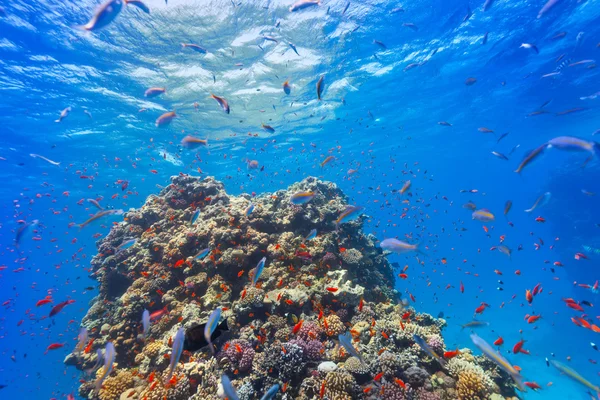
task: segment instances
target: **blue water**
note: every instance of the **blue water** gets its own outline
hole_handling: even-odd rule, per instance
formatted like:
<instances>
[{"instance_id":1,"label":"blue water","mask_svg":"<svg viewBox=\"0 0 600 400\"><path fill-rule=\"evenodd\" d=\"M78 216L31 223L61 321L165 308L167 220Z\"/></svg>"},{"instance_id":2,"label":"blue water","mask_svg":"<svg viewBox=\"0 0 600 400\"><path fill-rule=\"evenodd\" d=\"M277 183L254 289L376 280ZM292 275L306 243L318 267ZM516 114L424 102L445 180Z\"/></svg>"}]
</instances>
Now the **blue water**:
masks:
<instances>
[{"instance_id":1,"label":"blue water","mask_svg":"<svg viewBox=\"0 0 600 400\"><path fill-rule=\"evenodd\" d=\"M460 330L483 300L491 306L480 318L491 323L478 333L490 342L502 335L506 352L522 337L531 355L507 355L511 362L522 367L525 378L543 386L541 393L526 392L524 399L589 399L585 389L546 367L545 358L554 356L598 384L600 369L590 361L600 358L589 342L600 342L597 332L576 327L569 319L580 315L560 301L566 297L598 303L597 295L573 283L595 283L599 257L576 261L573 256L585 245L600 247L598 204L600 169L597 159L580 168L588 155L549 150L519 174L513 172L528 151L561 134L590 139L600 124L597 99L580 99L600 91L598 68L570 63L600 58L600 1L562 1L540 18L536 18L545 1L496 1L483 13L482 2L469 2L473 15L464 23L467 1L416 1L403 3L404 12L392 12L400 3L383 1L353 1L342 16L347 1L324 1L324 5L296 13L287 11L292 0L268 1L148 0L150 16L129 5L108 28L92 34L73 28L88 21L98 1L0 1L0 179L0 244L0 276L0 381L2 398L64 398L78 387L78 372L61 364L75 343L79 323L96 291L86 271L95 252L95 236L107 235L111 221L105 220L81 231L69 224L84 222L95 210L82 199L103 197L102 204L115 208L137 207L179 172L222 179L229 193L276 191L311 174L338 184L355 204L365 206L369 218L364 229L381 239L409 234L426 248L422 266L411 256L390 256L390 260L408 266L409 279L397 281L397 290L415 295L415 308L436 315L443 311L449 323L444 335L448 348L472 346L466 330ZM495 223L472 221L470 211L461 207L469 200L495 213ZM50 306L34 306L50 292L56 303L70 298L77 300L52 319L47 318ZM37 232L27 232L18 251L13 244L19 220L40 220ZM209 146L195 151L182 150L178 143L186 133L209 139ZM156 117L174 108L179 116L168 128L155 128ZM524 212L544 192L552 192L550 203L530 214ZM227 116L209 96L211 92L226 97L232 112ZM143 92L151 86L167 87L167 95L145 100ZM529 307L524 292L539 283L545 288ZM504 234L513 258L491 249ZM407 178L412 181L412 197L400 197L396 192ZM182 42L200 44L208 50L207 56L180 47ZM323 101L316 101L315 84L325 74ZM257 160L264 170L247 170L245 159ZM58 167L29 156L32 152L61 163ZM542 314L538 323L527 325L524 314ZM53 122L67 106L73 110L61 123ZM527 116L549 100L545 115ZM47 345L62 342L66 347L44 354ZM507 219L502 214L506 200L514 201ZM330 154L337 160L320 169L319 163ZM285 96L281 84L289 78L292 94ZM507 161L493 156L491 150L508 155L518 145ZM535 43L539 52L518 47L523 43ZM261 123L272 125L276 133L261 131ZM580 107L586 110L557 116L559 112ZM274 36L280 43L263 40L262 35ZM593 322L596 308L585 308ZM469 76L478 79L474 85L464 84ZM478 193L460 193L460 189L478 189ZM556 260L565 265L550 272ZM541 78L559 68L561 74ZM565 38L550 39L564 30ZM404 72L411 62L421 65ZM402 24L415 23L418 32ZM130 182L122 192L120 180ZM495 133L478 132L484 126ZM288 47L295 43L299 56ZM347 169L359 170L348 177Z\"/></svg>"}]
</instances>

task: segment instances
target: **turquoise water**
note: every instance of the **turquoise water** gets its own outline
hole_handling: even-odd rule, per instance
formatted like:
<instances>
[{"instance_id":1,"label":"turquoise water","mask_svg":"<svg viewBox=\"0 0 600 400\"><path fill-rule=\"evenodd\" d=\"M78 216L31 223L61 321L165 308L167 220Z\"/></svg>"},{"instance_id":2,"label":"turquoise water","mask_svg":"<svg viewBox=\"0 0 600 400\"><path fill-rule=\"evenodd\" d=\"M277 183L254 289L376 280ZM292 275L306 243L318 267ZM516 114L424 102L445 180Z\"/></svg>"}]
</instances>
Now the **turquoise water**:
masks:
<instances>
[{"instance_id":1,"label":"turquoise water","mask_svg":"<svg viewBox=\"0 0 600 400\"><path fill-rule=\"evenodd\" d=\"M597 354L589 342L600 342L596 332L574 326L570 319L582 315L566 307L561 297L598 303L597 294L574 283L595 284L600 256L584 251L583 245L600 248L598 202L600 168L596 158L581 168L588 155L549 149L519 174L513 173L527 152L557 136L570 135L591 140L600 123L597 113L598 69L593 67L598 56L600 2L561 1L540 18L536 18L545 2L495 1L485 13L481 2L471 3L472 16L465 21L466 1L358 2L332 1L292 14L288 9L292 1L148 1L149 15L130 5L103 31L85 32L75 27L87 23L99 3L94 1L14 1L0 3L0 114L1 240L0 317L0 381L2 398L64 398L78 387L78 372L61 364L75 343L79 323L96 291L87 273L97 237L106 235L114 219L101 221L81 231L76 227L96 211L85 199L94 198L113 208L140 207L146 197L168 184L170 176L182 173L220 178L230 193L275 191L311 175L336 183L370 217L364 229L381 239L409 235L426 248L422 266L413 256L390 256L390 261L409 266L407 279L397 281L397 290L414 294L418 310L447 317L446 346L472 347L467 330L460 330L483 300L491 306L479 318L491 324L477 332L490 342L502 335L506 352L523 337L531 355L507 355L511 362L520 366L526 379L541 384L543 391L523 395L528 399L589 399L586 390L545 365L545 357L567 363L593 382L600 382ZM35 306L50 292L56 303L69 299L76 300L53 319L47 317L50 306ZM496 214L495 223L472 221L471 212L461 206L469 201ZM188 134L208 139L208 146L193 150L183 149L179 142ZM18 249L13 246L19 219L41 224L25 234ZM179 115L168 127L156 128L155 119L171 109ZM549 203L531 213L525 213L544 192L551 192ZM544 288L529 307L524 294L539 282ZM513 252L511 258L489 248L500 245L501 234ZM209 94L226 97L232 110L226 115ZM150 87L166 87L166 94L148 100L143 93ZM397 194L407 178L412 181L411 197ZM193 42L207 49L206 55L180 45ZM324 75L323 100L317 101L316 85ZM524 315L543 315L534 325L524 321ZM64 343L64 348L44 353L49 343ZM584 307L591 321L597 321L595 308ZM54 122L67 106L72 110L61 122ZM513 201L512 211L503 217L505 201ZM330 154L336 159L322 168L318 165ZM248 169L247 160L257 160L260 168ZM590 259L574 260L576 252L584 252ZM521 47L521 43L534 43L538 51ZM509 161L493 156L492 150L507 155ZM261 123L274 127L274 134L261 129ZM549 101L540 115L528 115ZM290 96L281 86L289 79ZM59 167L30 154L61 163Z\"/></svg>"}]
</instances>

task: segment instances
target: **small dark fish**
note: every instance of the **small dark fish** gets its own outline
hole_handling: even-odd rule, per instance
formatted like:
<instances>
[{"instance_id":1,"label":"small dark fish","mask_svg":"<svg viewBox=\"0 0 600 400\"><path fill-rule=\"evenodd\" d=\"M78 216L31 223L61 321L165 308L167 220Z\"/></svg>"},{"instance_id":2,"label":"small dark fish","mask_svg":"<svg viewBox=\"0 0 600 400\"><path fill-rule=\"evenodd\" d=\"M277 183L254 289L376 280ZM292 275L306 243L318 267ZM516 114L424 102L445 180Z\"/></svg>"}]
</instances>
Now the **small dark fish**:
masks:
<instances>
[{"instance_id":1,"label":"small dark fish","mask_svg":"<svg viewBox=\"0 0 600 400\"><path fill-rule=\"evenodd\" d=\"M348 2L345 7L342 13L342 15L344 15L348 9L351 3L349 2Z\"/></svg>"},{"instance_id":2,"label":"small dark fish","mask_svg":"<svg viewBox=\"0 0 600 400\"><path fill-rule=\"evenodd\" d=\"M508 132L503 134L498 138L497 143L497 144L510 133Z\"/></svg>"},{"instance_id":3,"label":"small dark fish","mask_svg":"<svg viewBox=\"0 0 600 400\"><path fill-rule=\"evenodd\" d=\"M187 329L185 332L185 337L183 349L187 351L193 352L201 349L209 345L204 336L204 332L206 323L197 325ZM211 342L213 342L224 332L229 331L226 318L223 322L218 325L214 331L211 336Z\"/></svg>"},{"instance_id":4,"label":"small dark fish","mask_svg":"<svg viewBox=\"0 0 600 400\"><path fill-rule=\"evenodd\" d=\"M472 16L472 12L470 7L471 6L467 5L467 13L464 17L462 21L463 23L467 21Z\"/></svg>"},{"instance_id":5,"label":"small dark fish","mask_svg":"<svg viewBox=\"0 0 600 400\"><path fill-rule=\"evenodd\" d=\"M386 45L382 42L378 40L373 40L373 43L378 45L384 49L387 49Z\"/></svg>"},{"instance_id":6,"label":"small dark fish","mask_svg":"<svg viewBox=\"0 0 600 400\"><path fill-rule=\"evenodd\" d=\"M574 108L566 110L559 112L556 113L556 116L560 116L569 114L582 111L587 110L587 108L579 107L575 107L577 108Z\"/></svg>"},{"instance_id":7,"label":"small dark fish","mask_svg":"<svg viewBox=\"0 0 600 400\"><path fill-rule=\"evenodd\" d=\"M316 88L318 100L321 100L321 96L323 91L324 85L324 75L322 75L319 79L316 85Z\"/></svg>"},{"instance_id":8,"label":"small dark fish","mask_svg":"<svg viewBox=\"0 0 600 400\"><path fill-rule=\"evenodd\" d=\"M473 77L470 77L465 80L465 85L470 86L476 83L477 79Z\"/></svg>"},{"instance_id":9,"label":"small dark fish","mask_svg":"<svg viewBox=\"0 0 600 400\"><path fill-rule=\"evenodd\" d=\"M485 45L487 43L488 39L488 33L490 32L485 32L485 33L482 40L482 45Z\"/></svg>"},{"instance_id":10,"label":"small dark fish","mask_svg":"<svg viewBox=\"0 0 600 400\"><path fill-rule=\"evenodd\" d=\"M402 25L411 29L415 31L417 31L420 29L413 23L403 23Z\"/></svg>"},{"instance_id":11,"label":"small dark fish","mask_svg":"<svg viewBox=\"0 0 600 400\"><path fill-rule=\"evenodd\" d=\"M552 40L558 40L564 38L567 34L567 32L563 31L557 33L549 39Z\"/></svg>"},{"instance_id":12,"label":"small dark fish","mask_svg":"<svg viewBox=\"0 0 600 400\"><path fill-rule=\"evenodd\" d=\"M289 43L289 46L298 56L299 54L297 50L296 47L293 43Z\"/></svg>"},{"instance_id":13,"label":"small dark fish","mask_svg":"<svg viewBox=\"0 0 600 400\"><path fill-rule=\"evenodd\" d=\"M507 156L501 153L494 151L490 152L495 156L504 160L509 160Z\"/></svg>"}]
</instances>

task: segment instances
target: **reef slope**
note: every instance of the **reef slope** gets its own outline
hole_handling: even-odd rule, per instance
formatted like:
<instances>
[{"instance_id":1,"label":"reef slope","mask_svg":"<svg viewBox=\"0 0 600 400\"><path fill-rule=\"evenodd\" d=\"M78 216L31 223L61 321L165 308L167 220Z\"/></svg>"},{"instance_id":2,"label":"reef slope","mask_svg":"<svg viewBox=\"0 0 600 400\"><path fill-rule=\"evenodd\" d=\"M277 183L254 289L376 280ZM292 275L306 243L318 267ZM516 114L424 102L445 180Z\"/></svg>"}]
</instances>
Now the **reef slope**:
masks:
<instances>
[{"instance_id":1,"label":"reef slope","mask_svg":"<svg viewBox=\"0 0 600 400\"><path fill-rule=\"evenodd\" d=\"M441 333L446 321L416 311L393 289L395 272L374 238L361 232L365 216L336 227L336 220L347 205L347 198L336 185L310 177L283 190L257 197L228 195L219 181L179 175L158 196L150 196L140 209L127 211L123 221L114 225L107 237L97 242L99 253L91 260L92 275L101 286L82 323L94 340L88 351L70 354L64 362L90 372L97 360L96 351L112 341L116 350L115 366L98 391L94 390L96 376L88 376L80 388L80 396L90 399L201 400L221 398L220 375L228 374L242 399L258 399L275 383L282 388L274 398L309 399L504 399L515 395L509 378L482 357L473 357L467 348L443 367L414 344L413 333L423 337L434 351L443 354L445 347ZM216 340L217 353L214 358L207 347L194 353L184 351L172 379L166 381L172 340L179 326L187 329L206 322L211 311L220 306L230 328ZM339 347L338 335L349 330L364 363ZM298 191L312 191L317 195L305 205L292 205L289 198ZM255 287L251 279L254 267L264 256L268 262ZM142 335L142 313L147 309L153 316L149 331ZM131 238L136 242L130 247L119 251L118 247ZM313 239L304 240L313 228L319 233ZM211 249L205 257L195 257L205 248ZM195 210L201 211L195 223L191 222Z\"/></svg>"}]
</instances>

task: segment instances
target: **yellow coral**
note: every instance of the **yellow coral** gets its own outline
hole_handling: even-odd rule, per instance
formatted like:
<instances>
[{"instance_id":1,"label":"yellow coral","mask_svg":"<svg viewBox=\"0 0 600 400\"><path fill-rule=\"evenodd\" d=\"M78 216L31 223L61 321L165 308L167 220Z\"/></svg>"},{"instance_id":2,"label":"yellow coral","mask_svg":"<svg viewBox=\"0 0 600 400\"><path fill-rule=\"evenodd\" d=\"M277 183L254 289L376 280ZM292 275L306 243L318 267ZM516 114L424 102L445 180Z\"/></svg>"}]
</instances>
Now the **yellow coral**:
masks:
<instances>
[{"instance_id":1,"label":"yellow coral","mask_svg":"<svg viewBox=\"0 0 600 400\"><path fill-rule=\"evenodd\" d=\"M489 393L484 380L480 374L472 371L463 371L458 376L458 381L456 387L458 398L460 400L483 400L488 399Z\"/></svg>"},{"instance_id":2,"label":"yellow coral","mask_svg":"<svg viewBox=\"0 0 600 400\"><path fill-rule=\"evenodd\" d=\"M99 396L100 400L118 400L121 394L126 390L134 386L134 377L132 372L128 370L120 370L115 377L109 377L104 380L102 387L99 392Z\"/></svg>"},{"instance_id":3,"label":"yellow coral","mask_svg":"<svg viewBox=\"0 0 600 400\"><path fill-rule=\"evenodd\" d=\"M160 341L154 341L156 342L151 342L146 345L143 350L143 353L147 355L147 356L151 358L155 358L159 354L161 349L163 345Z\"/></svg>"},{"instance_id":4,"label":"yellow coral","mask_svg":"<svg viewBox=\"0 0 600 400\"><path fill-rule=\"evenodd\" d=\"M343 323L337 315L333 314L326 318L327 333L330 336L337 336L343 332L345 331L345 327Z\"/></svg>"}]
</instances>

